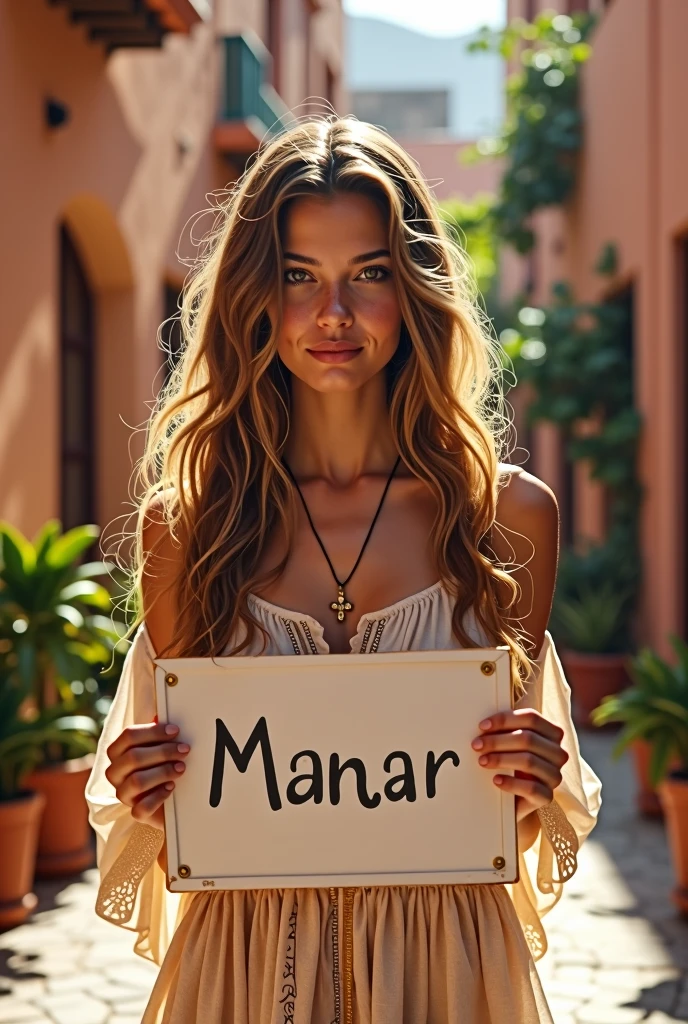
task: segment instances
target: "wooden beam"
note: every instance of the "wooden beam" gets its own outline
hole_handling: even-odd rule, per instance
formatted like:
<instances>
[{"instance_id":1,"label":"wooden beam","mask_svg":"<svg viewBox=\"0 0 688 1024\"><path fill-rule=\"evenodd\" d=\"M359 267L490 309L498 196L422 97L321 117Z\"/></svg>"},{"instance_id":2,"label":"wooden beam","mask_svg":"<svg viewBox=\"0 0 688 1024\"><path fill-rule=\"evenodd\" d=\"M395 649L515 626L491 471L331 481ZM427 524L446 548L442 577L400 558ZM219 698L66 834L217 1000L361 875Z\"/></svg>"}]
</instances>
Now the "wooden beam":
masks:
<instances>
[{"instance_id":1,"label":"wooden beam","mask_svg":"<svg viewBox=\"0 0 688 1024\"><path fill-rule=\"evenodd\" d=\"M144 31L131 31L112 29L97 28L89 30L89 35L92 40L101 42L106 45L109 51L114 49L126 47L144 47L148 46L156 48L160 46L165 33L160 29L155 29Z\"/></svg>"}]
</instances>

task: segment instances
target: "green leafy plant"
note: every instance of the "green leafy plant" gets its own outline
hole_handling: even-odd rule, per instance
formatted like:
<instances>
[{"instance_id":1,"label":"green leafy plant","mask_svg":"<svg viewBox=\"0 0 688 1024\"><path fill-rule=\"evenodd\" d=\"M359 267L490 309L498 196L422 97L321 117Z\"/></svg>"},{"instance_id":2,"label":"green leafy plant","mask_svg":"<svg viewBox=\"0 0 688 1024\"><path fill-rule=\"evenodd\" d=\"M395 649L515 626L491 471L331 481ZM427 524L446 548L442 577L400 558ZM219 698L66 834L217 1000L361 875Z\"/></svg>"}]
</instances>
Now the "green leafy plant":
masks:
<instances>
[{"instance_id":1,"label":"green leafy plant","mask_svg":"<svg viewBox=\"0 0 688 1024\"><path fill-rule=\"evenodd\" d=\"M80 715L67 715L57 707L39 712L31 706L16 674L8 668L6 654L0 667L0 801L7 801L17 796L22 792L25 779L32 770L44 760L46 751L52 744L67 750L70 757L78 757L95 749L98 727L91 717Z\"/></svg>"},{"instance_id":2,"label":"green leafy plant","mask_svg":"<svg viewBox=\"0 0 688 1024\"><path fill-rule=\"evenodd\" d=\"M611 722L623 722L623 728L614 748L614 753L617 757L636 739L646 740L652 746L649 773L651 785L656 786L665 776L674 760L679 764L678 773L688 777L688 645L676 636L671 636L671 642L677 656L677 664L671 665L650 648L645 648L630 662L629 669L633 685L618 694L605 697L592 714L594 725L601 725Z\"/></svg>"},{"instance_id":3,"label":"green leafy plant","mask_svg":"<svg viewBox=\"0 0 688 1024\"><path fill-rule=\"evenodd\" d=\"M621 608L608 651L630 650L636 598L641 581L638 522L642 491L637 474L637 450L642 422L633 400L632 335L632 311L626 297L599 303L577 303L570 287L561 281L553 287L553 301L548 307L521 306L514 326L501 333L501 341L520 381L529 383L533 397L528 410L529 422L547 421L559 426L569 460L586 462L591 477L604 485L607 498L607 535L603 544L578 544L563 553L553 614L560 605L589 604L588 594L593 590L618 595L618 601L610 599L609 615L614 619L613 607ZM612 272L616 264L616 248L608 243L601 254L596 268Z\"/></svg>"},{"instance_id":4,"label":"green leafy plant","mask_svg":"<svg viewBox=\"0 0 688 1024\"><path fill-rule=\"evenodd\" d=\"M87 710L94 721L92 693L98 689L94 677L113 661L112 654L125 628L107 614L111 608L110 593L97 579L108 572L109 566L102 562L77 563L100 533L98 527L89 525L76 528L63 534L58 520L50 520L41 530L32 543L8 523L0 522L0 648L6 667L19 690L30 695L38 716L76 714ZM73 754L75 740L72 734L68 743L64 735L59 745L50 744L50 760L62 760Z\"/></svg>"},{"instance_id":5,"label":"green leafy plant","mask_svg":"<svg viewBox=\"0 0 688 1024\"><path fill-rule=\"evenodd\" d=\"M523 254L530 251L536 241L529 220L538 208L564 203L574 187L576 174L576 155L583 141L583 121L579 103L580 70L592 53L588 40L596 22L592 15L580 13L569 16L550 12L540 14L532 23L516 18L500 33L486 27L469 46L469 51L493 51L510 60L517 58L522 67L507 81L507 119L500 135L479 141L464 157L469 160L500 156L507 163L498 198L491 212L498 234Z\"/></svg>"},{"instance_id":6,"label":"green leafy plant","mask_svg":"<svg viewBox=\"0 0 688 1024\"><path fill-rule=\"evenodd\" d=\"M626 637L627 607L633 592L620 592L611 581L593 589L583 585L574 596L560 597L554 604L552 616L552 630L559 643L577 652L594 653L615 653L627 650Z\"/></svg>"}]
</instances>

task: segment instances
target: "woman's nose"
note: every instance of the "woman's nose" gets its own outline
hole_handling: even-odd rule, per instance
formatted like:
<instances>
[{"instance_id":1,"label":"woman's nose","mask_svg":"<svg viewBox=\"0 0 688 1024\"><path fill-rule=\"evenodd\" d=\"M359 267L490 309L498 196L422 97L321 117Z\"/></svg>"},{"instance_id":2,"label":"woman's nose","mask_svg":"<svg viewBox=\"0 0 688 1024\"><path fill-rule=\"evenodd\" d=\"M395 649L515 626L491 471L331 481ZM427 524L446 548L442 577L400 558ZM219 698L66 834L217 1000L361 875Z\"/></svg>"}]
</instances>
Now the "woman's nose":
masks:
<instances>
[{"instance_id":1,"label":"woman's nose","mask_svg":"<svg viewBox=\"0 0 688 1024\"><path fill-rule=\"evenodd\" d=\"M322 306L318 315L318 325L329 328L345 326L350 326L353 321L353 313L341 286L337 284L329 288L324 297Z\"/></svg>"}]
</instances>

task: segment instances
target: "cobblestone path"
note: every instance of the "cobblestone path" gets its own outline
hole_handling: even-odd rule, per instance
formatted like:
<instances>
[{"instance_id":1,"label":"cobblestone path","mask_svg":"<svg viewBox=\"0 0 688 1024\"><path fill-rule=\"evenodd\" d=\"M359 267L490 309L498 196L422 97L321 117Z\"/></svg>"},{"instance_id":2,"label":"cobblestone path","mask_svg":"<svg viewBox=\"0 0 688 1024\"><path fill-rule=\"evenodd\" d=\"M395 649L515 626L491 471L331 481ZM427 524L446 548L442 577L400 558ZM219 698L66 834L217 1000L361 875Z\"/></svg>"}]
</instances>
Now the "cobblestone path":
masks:
<instances>
[{"instance_id":1,"label":"cobblestone path","mask_svg":"<svg viewBox=\"0 0 688 1024\"><path fill-rule=\"evenodd\" d=\"M603 780L603 812L600 823L581 852L578 874L567 883L564 898L545 920L551 949L539 965L556 1024L673 1024L688 1021L688 922L679 918L668 896L673 882L662 822L642 820L635 814L630 762L610 760L611 736L587 733L581 737L584 753ZM39 884L40 908L29 923L0 935L0 1024L138 1024L157 969L131 953L132 934L97 919L92 910L97 882L94 870L69 883Z\"/></svg>"}]
</instances>

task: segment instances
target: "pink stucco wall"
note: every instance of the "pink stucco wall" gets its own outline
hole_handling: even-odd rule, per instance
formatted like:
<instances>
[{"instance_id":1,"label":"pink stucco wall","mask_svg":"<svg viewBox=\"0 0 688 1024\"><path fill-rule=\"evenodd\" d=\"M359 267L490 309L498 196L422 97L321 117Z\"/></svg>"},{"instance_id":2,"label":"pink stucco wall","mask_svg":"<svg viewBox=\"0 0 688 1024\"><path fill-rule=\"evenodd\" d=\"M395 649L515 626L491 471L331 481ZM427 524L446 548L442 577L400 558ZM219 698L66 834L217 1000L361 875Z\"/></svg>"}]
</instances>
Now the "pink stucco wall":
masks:
<instances>
[{"instance_id":1,"label":"pink stucco wall","mask_svg":"<svg viewBox=\"0 0 688 1024\"><path fill-rule=\"evenodd\" d=\"M234 165L215 150L211 135L217 120L221 63L216 35L251 29L264 35L264 4L258 0L215 0L215 24L198 24L189 35L167 35L160 50L119 50L107 59L102 46L89 40L83 25L70 24L65 8L40 0L0 0L0 93L5 113L0 209L3 243L0 282L0 481L0 515L32 535L49 516L59 515L58 236L60 222L66 223L78 247L96 300L97 520L120 528L119 518L128 511L128 487L133 461L141 451L142 433L132 435L131 428L144 425L161 378L162 354L156 344L156 332L163 318L163 284L168 280L179 285L186 271L174 255L188 219L208 207L206 193L225 187L237 175ZM341 6L339 0L324 0L313 20L311 69L315 84L325 82L325 65L341 80ZM290 104L304 99L304 54L290 43L307 0L283 0L282 92ZM49 95L69 105L70 123L59 129L46 129L42 105ZM342 103L340 85L334 101Z\"/></svg>"}]
</instances>

